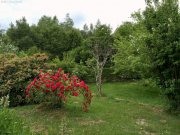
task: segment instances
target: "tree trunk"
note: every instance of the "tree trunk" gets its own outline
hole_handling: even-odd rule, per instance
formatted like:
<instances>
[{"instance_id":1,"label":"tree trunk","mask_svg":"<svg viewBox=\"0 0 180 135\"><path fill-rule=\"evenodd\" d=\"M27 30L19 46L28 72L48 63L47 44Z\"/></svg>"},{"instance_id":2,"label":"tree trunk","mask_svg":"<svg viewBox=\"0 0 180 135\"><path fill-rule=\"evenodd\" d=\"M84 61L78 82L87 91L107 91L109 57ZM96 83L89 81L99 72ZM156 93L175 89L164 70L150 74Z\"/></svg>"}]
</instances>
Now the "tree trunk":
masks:
<instances>
[{"instance_id":1,"label":"tree trunk","mask_svg":"<svg viewBox=\"0 0 180 135\"><path fill-rule=\"evenodd\" d=\"M97 63L97 67L96 78L96 85L99 97L100 96L102 96L103 95L102 90L102 77L103 65L102 67L100 63Z\"/></svg>"}]
</instances>

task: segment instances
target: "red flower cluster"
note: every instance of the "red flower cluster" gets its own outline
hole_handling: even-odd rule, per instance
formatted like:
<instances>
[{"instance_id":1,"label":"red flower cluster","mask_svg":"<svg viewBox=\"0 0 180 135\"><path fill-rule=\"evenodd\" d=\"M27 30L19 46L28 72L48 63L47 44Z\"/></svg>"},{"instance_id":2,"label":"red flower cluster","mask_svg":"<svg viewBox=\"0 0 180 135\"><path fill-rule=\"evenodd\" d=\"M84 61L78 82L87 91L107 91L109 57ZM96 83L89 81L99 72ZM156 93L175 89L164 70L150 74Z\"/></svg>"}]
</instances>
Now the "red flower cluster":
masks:
<instances>
[{"instance_id":1,"label":"red flower cluster","mask_svg":"<svg viewBox=\"0 0 180 135\"><path fill-rule=\"evenodd\" d=\"M84 111L88 111L88 108L91 102L92 96L92 94L87 85L76 76L71 76L70 78L69 74L65 74L63 70L60 67L57 72L54 74L51 72L43 73L41 70L38 79L36 78L28 85L26 90L26 94L29 98L34 92L41 92L41 93L46 95L51 96L59 97L62 101L66 102L67 98L68 93L69 94L73 96L77 96L82 93L85 98L84 97L83 110Z\"/></svg>"}]
</instances>

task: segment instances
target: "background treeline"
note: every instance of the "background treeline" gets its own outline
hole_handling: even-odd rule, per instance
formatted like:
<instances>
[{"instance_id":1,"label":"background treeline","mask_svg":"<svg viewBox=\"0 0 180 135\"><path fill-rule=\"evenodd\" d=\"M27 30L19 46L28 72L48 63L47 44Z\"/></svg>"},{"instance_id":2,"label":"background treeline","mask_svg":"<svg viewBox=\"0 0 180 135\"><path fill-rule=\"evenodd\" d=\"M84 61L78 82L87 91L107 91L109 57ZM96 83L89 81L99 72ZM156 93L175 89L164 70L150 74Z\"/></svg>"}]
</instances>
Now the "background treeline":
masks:
<instances>
[{"instance_id":1,"label":"background treeline","mask_svg":"<svg viewBox=\"0 0 180 135\"><path fill-rule=\"evenodd\" d=\"M82 30L75 28L73 20L70 18L69 14L67 14L64 22L59 22L56 16L53 17L43 16L39 19L38 23L34 25L29 25L25 18L17 20L15 24L10 24L10 26L4 33L1 29L0 34L1 43L0 48L1 57L3 57L6 52L5 50L11 51L17 55L13 57L11 56L1 59L1 66L2 72L5 71L5 67L8 67L7 61L12 61L12 63L19 58L22 60L26 57L37 57L33 54L40 53L44 53L50 58L45 62L52 67L62 67L67 72L77 75L82 79L88 82L95 82L94 74L95 72L93 67L95 59L93 58L92 47L92 39L96 39L100 45L100 40L97 39L108 39L108 37L113 37L111 48L113 52L109 55L103 71L103 81L116 81L134 79L145 79L150 78L160 85L169 102L170 107L177 110L180 106L180 29L180 25L179 0L170 0L154 1L148 0L146 3L146 9L143 11L139 11L132 14L133 22L125 22L121 25L113 32L112 31L110 25L103 24L98 20L95 25L91 24L89 26L85 24ZM103 56L102 53L99 57L99 61L103 60ZM106 41L102 41L101 49L107 48L102 44ZM41 65L40 62L36 61L37 67ZM0 77L5 78L7 73L5 73ZM12 72L19 71L12 68ZM5 84L2 79L0 83ZM148 84L152 84L151 80ZM17 83L18 85L22 80ZM6 83L10 83L7 80Z\"/></svg>"}]
</instances>

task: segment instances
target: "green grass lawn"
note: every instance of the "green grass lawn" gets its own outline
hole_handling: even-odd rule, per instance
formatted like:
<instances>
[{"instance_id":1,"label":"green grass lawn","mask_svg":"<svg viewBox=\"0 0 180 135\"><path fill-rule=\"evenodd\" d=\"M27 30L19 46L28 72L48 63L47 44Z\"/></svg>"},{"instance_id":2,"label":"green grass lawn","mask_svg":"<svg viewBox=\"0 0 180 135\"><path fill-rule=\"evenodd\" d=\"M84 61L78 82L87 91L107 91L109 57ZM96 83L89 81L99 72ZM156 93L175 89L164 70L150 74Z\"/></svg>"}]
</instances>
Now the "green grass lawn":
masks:
<instances>
[{"instance_id":1,"label":"green grass lawn","mask_svg":"<svg viewBox=\"0 0 180 135\"><path fill-rule=\"evenodd\" d=\"M32 105L14 108L19 115L25 120L27 125L31 127L32 131L45 135L64 135L68 134L75 135L180 135L180 116L176 116L168 113L164 111L164 100L162 97L158 88L154 88L142 86L139 82L131 82L127 83L123 82L124 83L107 83L103 85L103 90L107 97L100 97L94 96L89 112L86 113L82 111L80 103L82 98L73 97L70 102L60 109L47 109L38 107L38 105ZM91 83L90 87L93 92L95 92L95 85Z\"/></svg>"}]
</instances>

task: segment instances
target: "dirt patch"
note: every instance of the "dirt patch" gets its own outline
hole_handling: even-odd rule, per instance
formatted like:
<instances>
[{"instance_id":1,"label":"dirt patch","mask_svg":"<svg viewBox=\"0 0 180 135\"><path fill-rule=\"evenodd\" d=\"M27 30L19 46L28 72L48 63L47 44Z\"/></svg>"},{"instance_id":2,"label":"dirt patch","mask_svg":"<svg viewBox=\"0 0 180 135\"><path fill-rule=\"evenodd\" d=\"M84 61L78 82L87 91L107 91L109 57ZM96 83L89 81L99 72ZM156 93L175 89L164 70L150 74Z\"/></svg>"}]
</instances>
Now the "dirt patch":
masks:
<instances>
[{"instance_id":1,"label":"dirt patch","mask_svg":"<svg viewBox=\"0 0 180 135\"><path fill-rule=\"evenodd\" d=\"M164 112L163 111L163 109L159 107L153 107L153 111L156 113Z\"/></svg>"},{"instance_id":2,"label":"dirt patch","mask_svg":"<svg viewBox=\"0 0 180 135\"><path fill-rule=\"evenodd\" d=\"M145 119L137 119L136 122L137 125L144 126L148 126L148 124Z\"/></svg>"},{"instance_id":3,"label":"dirt patch","mask_svg":"<svg viewBox=\"0 0 180 135\"><path fill-rule=\"evenodd\" d=\"M85 121L81 121L80 124L81 125L87 126L88 125L96 125L106 123L106 121L100 120L83 120Z\"/></svg>"},{"instance_id":4,"label":"dirt patch","mask_svg":"<svg viewBox=\"0 0 180 135\"><path fill-rule=\"evenodd\" d=\"M142 131L138 134L145 135L157 135L157 134L145 131Z\"/></svg>"},{"instance_id":5,"label":"dirt patch","mask_svg":"<svg viewBox=\"0 0 180 135\"><path fill-rule=\"evenodd\" d=\"M140 132L141 135L155 135L157 134L145 131Z\"/></svg>"},{"instance_id":6,"label":"dirt patch","mask_svg":"<svg viewBox=\"0 0 180 135\"><path fill-rule=\"evenodd\" d=\"M122 99L117 97L113 99L117 100L115 101L125 101L125 99Z\"/></svg>"},{"instance_id":7,"label":"dirt patch","mask_svg":"<svg viewBox=\"0 0 180 135\"><path fill-rule=\"evenodd\" d=\"M160 120L160 121L162 124L166 124L167 122L167 120L162 120L164 119Z\"/></svg>"},{"instance_id":8,"label":"dirt patch","mask_svg":"<svg viewBox=\"0 0 180 135\"><path fill-rule=\"evenodd\" d=\"M38 133L44 133L45 132L46 133L47 132L45 126L41 125L38 125L37 127L37 124L34 124L32 125L31 124L31 128L33 132ZM33 125L34 125L35 125L34 127Z\"/></svg>"},{"instance_id":9,"label":"dirt patch","mask_svg":"<svg viewBox=\"0 0 180 135\"><path fill-rule=\"evenodd\" d=\"M148 124L146 120L144 119L137 119L136 122L137 125L141 126L140 130L141 130L139 133L139 134L144 135L157 135L155 133L151 132L145 130L144 127L148 127Z\"/></svg>"}]
</instances>

